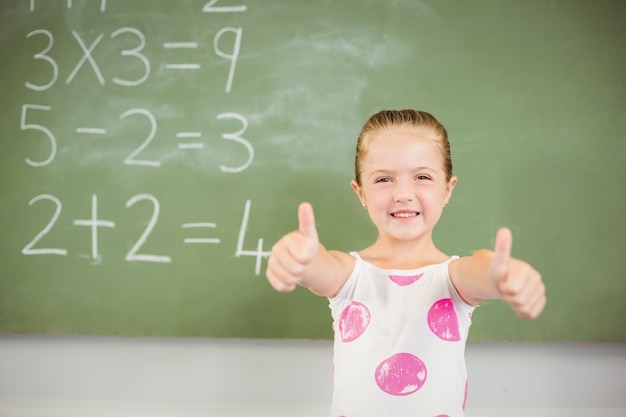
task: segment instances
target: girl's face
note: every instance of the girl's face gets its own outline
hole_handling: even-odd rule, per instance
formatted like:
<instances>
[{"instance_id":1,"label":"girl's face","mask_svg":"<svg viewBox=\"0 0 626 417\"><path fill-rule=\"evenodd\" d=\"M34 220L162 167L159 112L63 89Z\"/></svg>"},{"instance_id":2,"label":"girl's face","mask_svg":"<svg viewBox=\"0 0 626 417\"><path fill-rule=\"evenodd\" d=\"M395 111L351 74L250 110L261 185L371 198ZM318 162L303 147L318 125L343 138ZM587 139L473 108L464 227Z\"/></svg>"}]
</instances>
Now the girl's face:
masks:
<instances>
[{"instance_id":1,"label":"girl's face","mask_svg":"<svg viewBox=\"0 0 626 417\"><path fill-rule=\"evenodd\" d=\"M432 232L442 213L443 207L447 204L457 180L454 176L447 182L441 154L435 143L425 138L415 128L397 127L369 136L365 155L361 163L361 186L352 180L352 186L367 209L371 219L378 229L380 238L389 238L393 240L408 241L424 237L432 238Z\"/></svg>"}]
</instances>

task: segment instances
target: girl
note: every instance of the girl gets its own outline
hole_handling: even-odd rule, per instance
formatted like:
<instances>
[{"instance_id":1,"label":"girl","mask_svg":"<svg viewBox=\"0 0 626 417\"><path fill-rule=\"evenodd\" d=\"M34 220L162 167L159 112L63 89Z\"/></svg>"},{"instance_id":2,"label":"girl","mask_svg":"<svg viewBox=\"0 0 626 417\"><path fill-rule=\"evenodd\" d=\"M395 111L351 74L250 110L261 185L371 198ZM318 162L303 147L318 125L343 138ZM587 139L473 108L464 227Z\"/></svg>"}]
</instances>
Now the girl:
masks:
<instances>
[{"instance_id":1,"label":"girl","mask_svg":"<svg viewBox=\"0 0 626 417\"><path fill-rule=\"evenodd\" d=\"M450 148L445 128L431 115L420 110L380 111L367 121L358 138L355 162L355 179L350 183L378 231L378 238L372 245L358 252L345 253L329 250L319 243L312 206L303 202L298 209L299 229L282 237L274 246L268 262L267 277L273 287L280 292L293 291L298 284L307 288L315 294L329 298L334 324L334 387L331 417L402 416L464 416L467 386L464 350L474 307L483 300L504 299L521 318L536 318L542 311L546 302L544 285L538 272L525 262L510 257L512 233L504 227L497 232L494 251L481 250L468 257L448 257L433 244L433 230L450 198L457 181L453 175Z\"/></svg>"}]
</instances>

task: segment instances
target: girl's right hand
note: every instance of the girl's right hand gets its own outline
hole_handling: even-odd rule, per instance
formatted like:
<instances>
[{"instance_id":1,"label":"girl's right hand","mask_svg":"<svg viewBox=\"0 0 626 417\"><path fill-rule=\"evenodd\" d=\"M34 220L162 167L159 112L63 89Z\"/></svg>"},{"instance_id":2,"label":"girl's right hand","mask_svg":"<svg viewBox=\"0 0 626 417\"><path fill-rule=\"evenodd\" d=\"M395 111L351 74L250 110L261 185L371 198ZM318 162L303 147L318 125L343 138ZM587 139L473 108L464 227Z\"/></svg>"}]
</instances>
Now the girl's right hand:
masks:
<instances>
[{"instance_id":1,"label":"girl's right hand","mask_svg":"<svg viewBox=\"0 0 626 417\"><path fill-rule=\"evenodd\" d=\"M305 202L300 204L298 211L299 229L283 236L272 248L266 273L267 278L273 288L280 292L289 292L294 290L298 284L301 284L308 268L319 251L319 240L316 228L314 214L311 204Z\"/></svg>"}]
</instances>

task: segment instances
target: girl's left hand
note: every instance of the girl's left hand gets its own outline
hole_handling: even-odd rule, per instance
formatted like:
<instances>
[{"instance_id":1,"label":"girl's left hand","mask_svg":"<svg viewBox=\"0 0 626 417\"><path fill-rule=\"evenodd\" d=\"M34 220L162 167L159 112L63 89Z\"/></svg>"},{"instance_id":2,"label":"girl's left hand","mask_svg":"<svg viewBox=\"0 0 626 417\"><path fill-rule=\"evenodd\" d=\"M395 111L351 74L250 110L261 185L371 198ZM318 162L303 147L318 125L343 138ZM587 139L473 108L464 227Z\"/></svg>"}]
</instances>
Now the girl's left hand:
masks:
<instances>
[{"instance_id":1,"label":"girl's left hand","mask_svg":"<svg viewBox=\"0 0 626 417\"><path fill-rule=\"evenodd\" d=\"M512 239L511 231L507 228L501 228L497 233L493 258L489 268L489 277L500 293L501 297L508 303L518 316L529 319L537 318L544 309L546 303L545 286L539 273L532 266L525 262L511 257Z\"/></svg>"}]
</instances>

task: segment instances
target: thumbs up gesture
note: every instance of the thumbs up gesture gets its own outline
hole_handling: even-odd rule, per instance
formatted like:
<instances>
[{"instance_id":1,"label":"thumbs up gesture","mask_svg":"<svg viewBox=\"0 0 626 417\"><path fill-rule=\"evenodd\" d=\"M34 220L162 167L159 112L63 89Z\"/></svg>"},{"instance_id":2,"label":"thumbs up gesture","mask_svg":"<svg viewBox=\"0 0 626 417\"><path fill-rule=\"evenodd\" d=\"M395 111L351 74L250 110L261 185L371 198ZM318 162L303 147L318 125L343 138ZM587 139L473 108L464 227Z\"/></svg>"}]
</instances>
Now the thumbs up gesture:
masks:
<instances>
[{"instance_id":1,"label":"thumbs up gesture","mask_svg":"<svg viewBox=\"0 0 626 417\"><path fill-rule=\"evenodd\" d=\"M309 203L301 203L298 209L298 219L299 225L298 229L285 235L273 246L269 260L266 273L268 280L274 289L281 292L289 292L294 290L302 281L309 265L311 264L318 252L319 248L319 240L315 223L313 208Z\"/></svg>"},{"instance_id":2,"label":"thumbs up gesture","mask_svg":"<svg viewBox=\"0 0 626 417\"><path fill-rule=\"evenodd\" d=\"M521 318L537 318L541 313L546 303L545 288L539 273L527 263L511 257L512 239L511 230L502 227L497 233L493 257L488 270L489 279L499 292L501 296Z\"/></svg>"}]
</instances>

